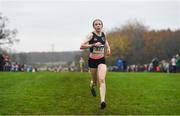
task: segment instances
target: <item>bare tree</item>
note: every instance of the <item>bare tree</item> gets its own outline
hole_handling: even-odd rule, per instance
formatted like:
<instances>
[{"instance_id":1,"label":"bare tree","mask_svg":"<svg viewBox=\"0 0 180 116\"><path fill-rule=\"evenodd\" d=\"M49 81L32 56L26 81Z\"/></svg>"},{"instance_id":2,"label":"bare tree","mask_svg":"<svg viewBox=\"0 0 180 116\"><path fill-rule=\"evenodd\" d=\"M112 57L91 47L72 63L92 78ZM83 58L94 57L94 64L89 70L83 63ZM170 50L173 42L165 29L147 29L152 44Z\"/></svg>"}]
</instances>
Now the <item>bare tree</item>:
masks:
<instances>
[{"instance_id":1,"label":"bare tree","mask_svg":"<svg viewBox=\"0 0 180 116\"><path fill-rule=\"evenodd\" d=\"M13 29L13 30L7 28L8 18L7 18L3 16L2 17L2 13L0 13L0 45L8 44L12 44L20 41L19 40L19 39L16 38L16 34L18 33L17 29Z\"/></svg>"}]
</instances>

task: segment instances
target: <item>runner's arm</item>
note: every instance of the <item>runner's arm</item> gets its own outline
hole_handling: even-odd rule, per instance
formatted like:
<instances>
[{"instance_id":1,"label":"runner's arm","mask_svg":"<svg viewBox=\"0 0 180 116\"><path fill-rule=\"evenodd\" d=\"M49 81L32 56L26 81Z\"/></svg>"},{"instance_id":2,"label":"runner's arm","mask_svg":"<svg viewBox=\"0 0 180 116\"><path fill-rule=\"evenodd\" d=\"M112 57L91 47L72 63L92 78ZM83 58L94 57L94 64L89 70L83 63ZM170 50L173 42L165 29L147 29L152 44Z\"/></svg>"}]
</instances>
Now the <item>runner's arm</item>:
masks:
<instances>
[{"instance_id":1,"label":"runner's arm","mask_svg":"<svg viewBox=\"0 0 180 116\"><path fill-rule=\"evenodd\" d=\"M93 44L89 44L89 42L92 38L93 34L91 33L89 33L86 38L82 43L80 47L80 49L86 49L91 47L95 45Z\"/></svg>"},{"instance_id":2,"label":"runner's arm","mask_svg":"<svg viewBox=\"0 0 180 116\"><path fill-rule=\"evenodd\" d=\"M106 45L107 51L106 52L108 56L111 54L111 51L108 40L107 39L106 37L105 47Z\"/></svg>"}]
</instances>

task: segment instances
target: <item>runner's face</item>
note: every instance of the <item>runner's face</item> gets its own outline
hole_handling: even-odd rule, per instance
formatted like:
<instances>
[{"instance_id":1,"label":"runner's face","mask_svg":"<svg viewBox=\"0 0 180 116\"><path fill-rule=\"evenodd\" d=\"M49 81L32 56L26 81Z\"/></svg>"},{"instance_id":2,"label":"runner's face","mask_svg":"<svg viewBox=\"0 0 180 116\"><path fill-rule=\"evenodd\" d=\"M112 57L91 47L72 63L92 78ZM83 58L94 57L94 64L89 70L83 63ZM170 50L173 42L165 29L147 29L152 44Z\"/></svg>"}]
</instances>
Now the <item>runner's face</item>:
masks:
<instances>
[{"instance_id":1,"label":"runner's face","mask_svg":"<svg viewBox=\"0 0 180 116\"><path fill-rule=\"evenodd\" d=\"M95 31L100 32L101 32L102 28L103 27L102 22L97 20L98 21L95 21L93 26L95 30Z\"/></svg>"}]
</instances>

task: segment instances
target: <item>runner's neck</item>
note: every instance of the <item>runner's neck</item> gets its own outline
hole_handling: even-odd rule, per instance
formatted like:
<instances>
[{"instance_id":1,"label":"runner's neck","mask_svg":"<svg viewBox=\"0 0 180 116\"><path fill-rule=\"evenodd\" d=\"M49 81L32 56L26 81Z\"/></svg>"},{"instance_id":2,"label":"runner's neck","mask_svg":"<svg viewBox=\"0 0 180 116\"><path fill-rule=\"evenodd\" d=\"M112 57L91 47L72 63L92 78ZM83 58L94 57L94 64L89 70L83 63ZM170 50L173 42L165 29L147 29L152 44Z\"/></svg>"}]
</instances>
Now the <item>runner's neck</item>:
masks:
<instances>
[{"instance_id":1,"label":"runner's neck","mask_svg":"<svg viewBox=\"0 0 180 116\"><path fill-rule=\"evenodd\" d=\"M94 32L97 36L101 36L102 34L102 32L100 32L94 31Z\"/></svg>"}]
</instances>

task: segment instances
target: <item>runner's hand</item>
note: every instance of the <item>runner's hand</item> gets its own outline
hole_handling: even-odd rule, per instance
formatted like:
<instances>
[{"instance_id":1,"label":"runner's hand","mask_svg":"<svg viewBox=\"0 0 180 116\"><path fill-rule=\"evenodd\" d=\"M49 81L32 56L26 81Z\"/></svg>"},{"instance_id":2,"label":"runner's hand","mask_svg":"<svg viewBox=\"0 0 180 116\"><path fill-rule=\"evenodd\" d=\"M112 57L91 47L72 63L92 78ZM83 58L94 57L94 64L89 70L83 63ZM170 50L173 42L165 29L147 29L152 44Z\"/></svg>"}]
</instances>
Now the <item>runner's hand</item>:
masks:
<instances>
[{"instance_id":1,"label":"runner's hand","mask_svg":"<svg viewBox=\"0 0 180 116\"><path fill-rule=\"evenodd\" d=\"M107 49L106 54L108 56L112 55L111 54L111 50L109 49Z\"/></svg>"},{"instance_id":2,"label":"runner's hand","mask_svg":"<svg viewBox=\"0 0 180 116\"><path fill-rule=\"evenodd\" d=\"M96 45L96 47L101 45L101 43L100 42L96 42L94 45L95 47Z\"/></svg>"}]
</instances>

